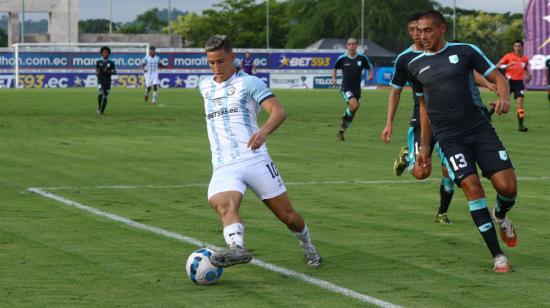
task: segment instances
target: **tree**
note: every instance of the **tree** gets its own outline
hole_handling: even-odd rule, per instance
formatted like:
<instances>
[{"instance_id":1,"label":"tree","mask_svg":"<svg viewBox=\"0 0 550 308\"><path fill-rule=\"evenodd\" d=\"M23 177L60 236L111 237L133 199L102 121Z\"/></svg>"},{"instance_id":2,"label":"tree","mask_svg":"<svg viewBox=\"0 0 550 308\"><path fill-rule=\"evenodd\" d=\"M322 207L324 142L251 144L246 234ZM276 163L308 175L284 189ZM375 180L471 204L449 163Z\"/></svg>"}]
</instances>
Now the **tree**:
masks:
<instances>
[{"instance_id":1,"label":"tree","mask_svg":"<svg viewBox=\"0 0 550 308\"><path fill-rule=\"evenodd\" d=\"M345 38L352 36L360 39L361 33L361 1L353 0L342 0L338 1L326 0L293 0L289 5L288 10L290 23L292 27L288 35L286 47L291 48L302 48L322 38L331 37ZM434 4L432 0L419 0L415 1L405 0L388 0L384 1L372 0L365 0L365 37L387 48L398 51L410 44L410 38L405 30L407 17L413 12L431 9Z\"/></svg>"},{"instance_id":2,"label":"tree","mask_svg":"<svg viewBox=\"0 0 550 308\"><path fill-rule=\"evenodd\" d=\"M79 33L108 33L109 31L109 20L105 19L86 19L88 20L83 20L79 21L78 25L79 29ZM114 24L112 28L117 28L118 24Z\"/></svg>"},{"instance_id":3,"label":"tree","mask_svg":"<svg viewBox=\"0 0 550 308\"><path fill-rule=\"evenodd\" d=\"M510 50L514 40L523 39L523 23L521 15L497 14L489 14L484 12L480 12L476 15L459 16L457 19L457 39L462 42L470 43L479 46L492 61L497 62L505 52Z\"/></svg>"},{"instance_id":4,"label":"tree","mask_svg":"<svg viewBox=\"0 0 550 308\"><path fill-rule=\"evenodd\" d=\"M159 16L159 12L158 8L153 8L137 16L133 22L127 23L121 26L120 31L122 33L129 33L133 34L144 33L157 33L162 32L163 28L167 26L167 22L160 19Z\"/></svg>"},{"instance_id":5,"label":"tree","mask_svg":"<svg viewBox=\"0 0 550 308\"><path fill-rule=\"evenodd\" d=\"M182 35L186 46L202 47L208 38L213 35L218 33L222 33L230 36L234 46L242 48L266 48L266 32L265 3L256 4L254 0L226 0L218 4L215 4L213 9L203 11L201 16L194 13L184 16L180 16L173 26L175 33ZM289 27L285 9L288 2L278 2L271 0L269 1L270 15L270 47L276 48L280 48L284 47L287 33Z\"/></svg>"},{"instance_id":6,"label":"tree","mask_svg":"<svg viewBox=\"0 0 550 308\"><path fill-rule=\"evenodd\" d=\"M8 38L6 32L5 33L4 29L0 28L0 47L7 47L8 45Z\"/></svg>"}]
</instances>

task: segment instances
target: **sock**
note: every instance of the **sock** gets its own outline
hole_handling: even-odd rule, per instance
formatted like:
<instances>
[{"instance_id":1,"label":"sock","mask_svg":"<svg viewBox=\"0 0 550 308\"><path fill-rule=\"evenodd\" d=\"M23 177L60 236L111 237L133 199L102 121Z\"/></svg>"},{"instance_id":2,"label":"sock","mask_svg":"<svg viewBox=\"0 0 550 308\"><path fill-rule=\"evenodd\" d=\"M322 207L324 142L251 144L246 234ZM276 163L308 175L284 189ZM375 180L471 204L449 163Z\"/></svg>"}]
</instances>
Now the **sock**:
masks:
<instances>
[{"instance_id":1,"label":"sock","mask_svg":"<svg viewBox=\"0 0 550 308\"><path fill-rule=\"evenodd\" d=\"M510 197L503 196L497 193L495 215L497 218L504 219L505 217L507 212L514 206L515 202L516 196Z\"/></svg>"},{"instance_id":2,"label":"sock","mask_svg":"<svg viewBox=\"0 0 550 308\"><path fill-rule=\"evenodd\" d=\"M442 177L441 181L440 190L440 203L439 212L440 214L447 213L448 209L454 193L454 185L453 181L449 178L445 177Z\"/></svg>"},{"instance_id":3,"label":"sock","mask_svg":"<svg viewBox=\"0 0 550 308\"><path fill-rule=\"evenodd\" d=\"M344 113L344 114L342 117L342 124L341 131L345 131L351 124L353 120L354 115L350 108L348 107Z\"/></svg>"},{"instance_id":4,"label":"sock","mask_svg":"<svg viewBox=\"0 0 550 308\"><path fill-rule=\"evenodd\" d=\"M312 244L310 235L309 230L306 223L305 225L304 223L304 229L300 232L293 232L295 236L299 241L300 242L300 246L303 247L311 246Z\"/></svg>"},{"instance_id":5,"label":"sock","mask_svg":"<svg viewBox=\"0 0 550 308\"><path fill-rule=\"evenodd\" d=\"M152 102L155 103L158 96L158 91L153 91Z\"/></svg>"},{"instance_id":6,"label":"sock","mask_svg":"<svg viewBox=\"0 0 550 308\"><path fill-rule=\"evenodd\" d=\"M242 248L244 248L244 225L241 223L235 223L224 227L223 232L224 237L227 244L231 247L238 246Z\"/></svg>"},{"instance_id":7,"label":"sock","mask_svg":"<svg viewBox=\"0 0 550 308\"><path fill-rule=\"evenodd\" d=\"M524 109L520 108L519 109L518 107L517 112L518 123L520 127L523 126L524 120L524 116L525 112Z\"/></svg>"},{"instance_id":8,"label":"sock","mask_svg":"<svg viewBox=\"0 0 550 308\"><path fill-rule=\"evenodd\" d=\"M500 247L497 237L494 225L493 224L489 212L487 208L487 203L486 198L476 200L468 201L469 209L473 220L475 224L480 232L483 238L493 257L503 253Z\"/></svg>"}]
</instances>

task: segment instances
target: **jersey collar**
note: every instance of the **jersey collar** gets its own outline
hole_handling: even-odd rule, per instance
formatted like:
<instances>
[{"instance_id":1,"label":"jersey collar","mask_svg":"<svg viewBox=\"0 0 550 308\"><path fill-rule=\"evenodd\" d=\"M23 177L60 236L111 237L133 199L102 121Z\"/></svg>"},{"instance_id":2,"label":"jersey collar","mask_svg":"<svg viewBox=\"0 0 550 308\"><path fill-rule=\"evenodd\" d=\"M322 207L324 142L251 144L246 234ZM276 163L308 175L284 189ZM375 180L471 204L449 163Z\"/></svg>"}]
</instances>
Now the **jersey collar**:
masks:
<instances>
[{"instance_id":1,"label":"jersey collar","mask_svg":"<svg viewBox=\"0 0 550 308\"><path fill-rule=\"evenodd\" d=\"M446 41L445 44L443 48L442 48L438 51L434 53L435 52L428 52L426 51L425 50L424 55L429 56L435 55L440 53L444 51L449 45L448 41L447 43Z\"/></svg>"}]
</instances>

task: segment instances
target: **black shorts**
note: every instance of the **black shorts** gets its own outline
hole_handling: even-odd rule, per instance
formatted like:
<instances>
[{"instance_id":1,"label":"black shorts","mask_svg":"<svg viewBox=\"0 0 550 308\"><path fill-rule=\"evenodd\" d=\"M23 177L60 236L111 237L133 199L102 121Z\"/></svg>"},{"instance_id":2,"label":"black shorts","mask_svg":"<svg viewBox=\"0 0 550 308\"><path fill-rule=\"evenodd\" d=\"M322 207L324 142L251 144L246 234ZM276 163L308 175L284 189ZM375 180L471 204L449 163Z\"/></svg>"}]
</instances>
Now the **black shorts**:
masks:
<instances>
[{"instance_id":1,"label":"black shorts","mask_svg":"<svg viewBox=\"0 0 550 308\"><path fill-rule=\"evenodd\" d=\"M98 88L98 92L99 94L108 95L110 91L111 87L111 83L110 83L104 82L106 83L99 83Z\"/></svg>"},{"instance_id":2,"label":"black shorts","mask_svg":"<svg viewBox=\"0 0 550 308\"><path fill-rule=\"evenodd\" d=\"M513 93L514 95L514 99L516 99L519 97L524 97L524 92L525 88L522 80L515 80L509 79L510 93Z\"/></svg>"},{"instance_id":3,"label":"black shorts","mask_svg":"<svg viewBox=\"0 0 550 308\"><path fill-rule=\"evenodd\" d=\"M346 103L349 103L350 98L355 98L359 103L359 101L361 97L361 90L359 89L352 89L342 88L340 92Z\"/></svg>"},{"instance_id":4,"label":"black shorts","mask_svg":"<svg viewBox=\"0 0 550 308\"><path fill-rule=\"evenodd\" d=\"M484 177L489 178L495 173L506 169L513 168L512 163L501 141L492 126L487 126L480 130L460 137L444 138L439 139L439 145L446 159L447 168L451 179L460 187L463 179L472 174L477 174L476 164L478 165Z\"/></svg>"}]
</instances>

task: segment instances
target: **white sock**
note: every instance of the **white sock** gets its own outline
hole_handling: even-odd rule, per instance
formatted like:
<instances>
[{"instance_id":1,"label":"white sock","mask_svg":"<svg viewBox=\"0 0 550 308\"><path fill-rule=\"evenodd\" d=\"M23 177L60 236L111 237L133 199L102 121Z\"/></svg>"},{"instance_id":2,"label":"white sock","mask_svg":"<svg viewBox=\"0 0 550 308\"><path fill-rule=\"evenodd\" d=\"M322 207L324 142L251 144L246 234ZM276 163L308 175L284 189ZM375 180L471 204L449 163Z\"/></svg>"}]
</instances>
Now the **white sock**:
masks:
<instances>
[{"instance_id":1,"label":"white sock","mask_svg":"<svg viewBox=\"0 0 550 308\"><path fill-rule=\"evenodd\" d=\"M158 91L153 91L152 102L155 103L158 96Z\"/></svg>"},{"instance_id":2,"label":"white sock","mask_svg":"<svg viewBox=\"0 0 550 308\"><path fill-rule=\"evenodd\" d=\"M235 223L224 227L223 232L224 237L227 244L231 247L238 246L242 248L244 248L244 225L240 223Z\"/></svg>"},{"instance_id":3,"label":"white sock","mask_svg":"<svg viewBox=\"0 0 550 308\"><path fill-rule=\"evenodd\" d=\"M304 228L301 232L293 232L296 237L300 242L300 245L303 247L311 246L312 244L310 235L309 230L307 226L305 223Z\"/></svg>"}]
</instances>

